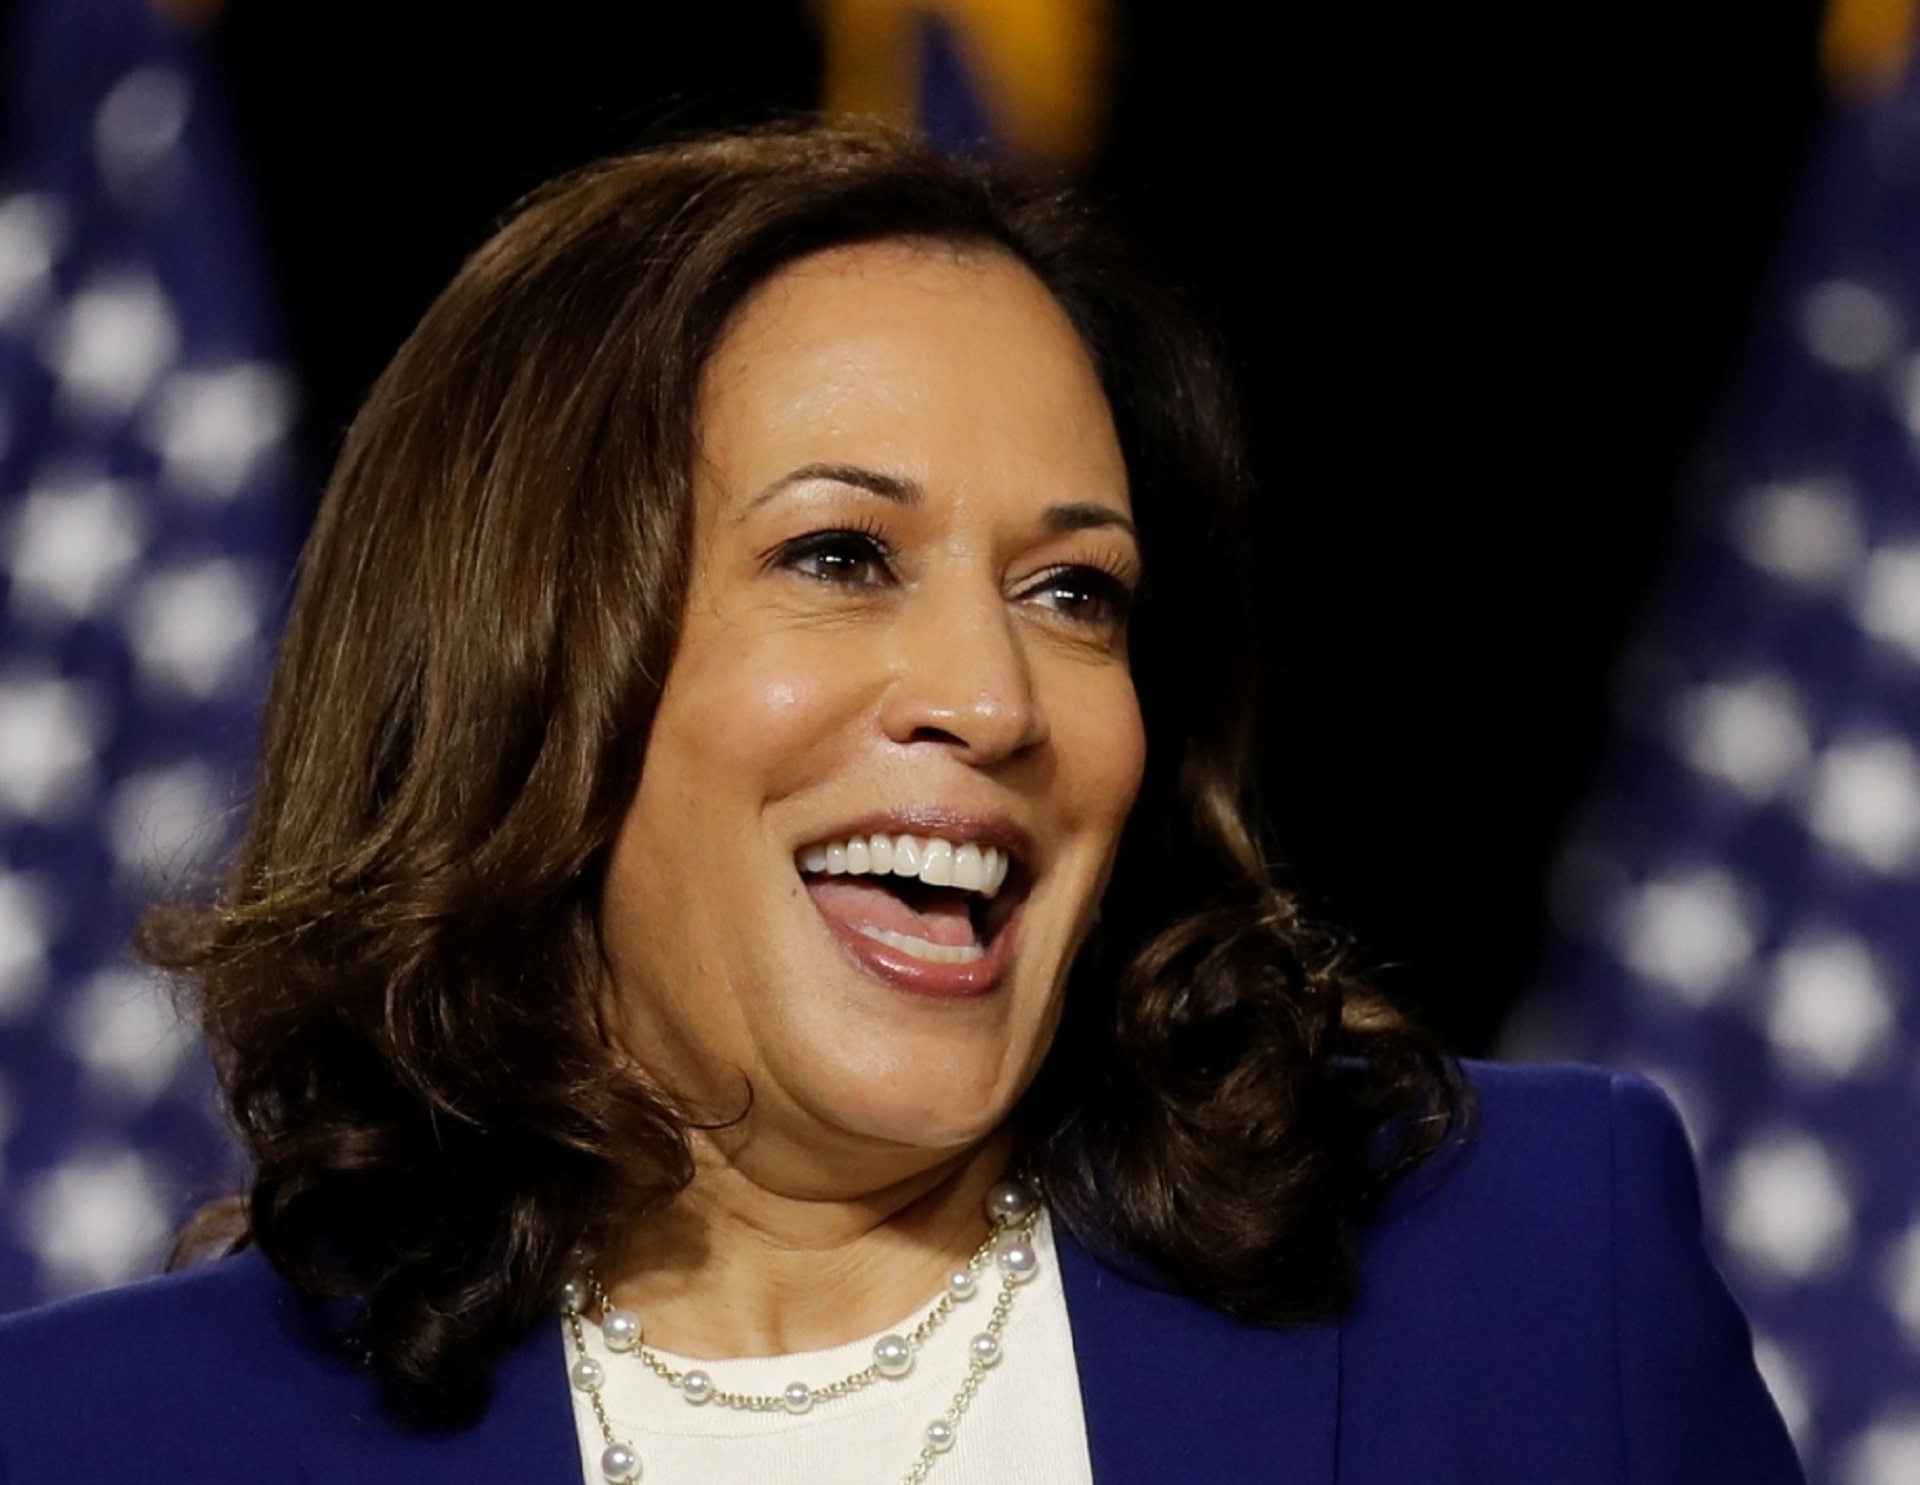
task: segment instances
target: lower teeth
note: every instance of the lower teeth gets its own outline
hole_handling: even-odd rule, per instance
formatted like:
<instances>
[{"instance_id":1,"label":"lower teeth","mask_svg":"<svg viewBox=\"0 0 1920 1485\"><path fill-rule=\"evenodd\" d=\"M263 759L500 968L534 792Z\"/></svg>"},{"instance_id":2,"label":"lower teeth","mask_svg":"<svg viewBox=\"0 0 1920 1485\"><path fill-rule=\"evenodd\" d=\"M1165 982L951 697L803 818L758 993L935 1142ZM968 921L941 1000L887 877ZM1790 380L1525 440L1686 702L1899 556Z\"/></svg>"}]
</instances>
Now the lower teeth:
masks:
<instances>
[{"instance_id":1,"label":"lower teeth","mask_svg":"<svg viewBox=\"0 0 1920 1485\"><path fill-rule=\"evenodd\" d=\"M941 945L913 936L879 928L864 926L857 930L864 936L920 959L939 963L958 964L976 962L984 957L984 949L978 945Z\"/></svg>"}]
</instances>

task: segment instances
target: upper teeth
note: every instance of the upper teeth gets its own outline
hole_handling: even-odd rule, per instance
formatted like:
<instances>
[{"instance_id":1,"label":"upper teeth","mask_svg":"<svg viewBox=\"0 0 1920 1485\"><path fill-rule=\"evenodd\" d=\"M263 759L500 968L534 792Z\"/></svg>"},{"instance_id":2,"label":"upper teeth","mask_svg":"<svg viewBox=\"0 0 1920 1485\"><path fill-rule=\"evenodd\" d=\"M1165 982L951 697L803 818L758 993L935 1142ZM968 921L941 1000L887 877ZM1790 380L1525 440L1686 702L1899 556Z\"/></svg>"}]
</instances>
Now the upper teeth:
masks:
<instances>
[{"instance_id":1,"label":"upper teeth","mask_svg":"<svg viewBox=\"0 0 1920 1485\"><path fill-rule=\"evenodd\" d=\"M1000 849L967 843L957 844L943 838L876 834L807 847L800 862L808 874L889 875L917 879L930 885L978 892L991 899L1005 882L1011 861Z\"/></svg>"}]
</instances>

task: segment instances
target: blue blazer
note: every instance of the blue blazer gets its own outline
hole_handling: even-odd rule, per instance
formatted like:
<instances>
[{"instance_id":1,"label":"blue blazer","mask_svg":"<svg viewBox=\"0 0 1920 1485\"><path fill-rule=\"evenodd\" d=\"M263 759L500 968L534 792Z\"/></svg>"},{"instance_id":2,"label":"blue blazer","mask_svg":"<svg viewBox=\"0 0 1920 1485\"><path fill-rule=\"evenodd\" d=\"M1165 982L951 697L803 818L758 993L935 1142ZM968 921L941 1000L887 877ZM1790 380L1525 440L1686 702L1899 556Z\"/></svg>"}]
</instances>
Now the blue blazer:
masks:
<instances>
[{"instance_id":1,"label":"blue blazer","mask_svg":"<svg viewBox=\"0 0 1920 1485\"><path fill-rule=\"evenodd\" d=\"M1703 1250L1691 1157L1669 1105L1645 1082L1581 1069L1475 1069L1481 1111L1477 1136L1406 1181L1368 1230L1359 1303L1341 1322L1276 1330L1252 1328L1113 1272L1061 1234L1060 1253L1097 1485L1163 1485L1184 1481L1372 1485L1787 1485L1802 1480L1785 1433L1753 1367L1748 1330ZM384 1416L367 1377L312 1344L313 1307L251 1253L161 1280L0 1321L0 1485L139 1480L144 1485L579 1485L581 1474L557 1321L542 1328L500 1366L494 1403L478 1426L457 1434L410 1434Z\"/></svg>"}]
</instances>

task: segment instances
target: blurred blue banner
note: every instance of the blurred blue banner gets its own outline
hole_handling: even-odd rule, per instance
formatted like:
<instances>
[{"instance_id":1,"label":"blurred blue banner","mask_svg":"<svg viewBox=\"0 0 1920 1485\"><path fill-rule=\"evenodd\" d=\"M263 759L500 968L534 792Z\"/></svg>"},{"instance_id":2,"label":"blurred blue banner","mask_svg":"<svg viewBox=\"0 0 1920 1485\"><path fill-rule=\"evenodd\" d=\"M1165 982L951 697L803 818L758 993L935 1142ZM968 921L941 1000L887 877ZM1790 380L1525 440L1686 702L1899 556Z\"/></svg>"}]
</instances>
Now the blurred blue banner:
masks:
<instances>
[{"instance_id":1,"label":"blurred blue banner","mask_svg":"<svg viewBox=\"0 0 1920 1485\"><path fill-rule=\"evenodd\" d=\"M1515 1043L1521 1054L1565 1053L1645 1070L1679 1105L1701 1156L1709 1218L1728 1275L1754 1320L1762 1365L1816 1483L1904 1485L1920 1480L1920 360L1920 88L1911 76L1897 94L1836 113L1737 385L1707 449L1662 592L1619 687L1617 733L1602 780L1564 854L1551 893L1559 933Z\"/></svg>"},{"instance_id":2,"label":"blurred blue banner","mask_svg":"<svg viewBox=\"0 0 1920 1485\"><path fill-rule=\"evenodd\" d=\"M230 838L254 744L257 706L288 565L293 385L282 363L236 165L200 42L156 18L146 0L17 0L0 192L0 893L0 1308L152 1272L191 1205L232 1186L236 1164L217 1122L203 1059L173 1013L166 986L131 961L125 946L141 905L169 892L196 890Z\"/></svg>"}]
</instances>

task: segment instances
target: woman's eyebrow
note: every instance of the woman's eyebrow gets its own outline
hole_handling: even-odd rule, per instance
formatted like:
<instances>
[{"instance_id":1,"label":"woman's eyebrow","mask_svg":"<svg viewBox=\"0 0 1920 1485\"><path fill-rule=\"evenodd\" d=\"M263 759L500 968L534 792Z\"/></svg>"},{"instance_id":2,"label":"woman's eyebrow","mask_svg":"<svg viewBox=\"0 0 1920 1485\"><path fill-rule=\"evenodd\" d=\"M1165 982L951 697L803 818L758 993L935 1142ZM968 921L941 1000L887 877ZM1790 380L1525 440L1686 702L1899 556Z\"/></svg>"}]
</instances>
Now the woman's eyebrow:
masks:
<instances>
[{"instance_id":1,"label":"woman's eyebrow","mask_svg":"<svg viewBox=\"0 0 1920 1485\"><path fill-rule=\"evenodd\" d=\"M1090 502L1081 502L1049 507L1043 514L1043 522L1050 531L1062 533L1107 528L1117 528L1138 539L1135 525L1126 514L1108 505Z\"/></svg>"},{"instance_id":2,"label":"woman's eyebrow","mask_svg":"<svg viewBox=\"0 0 1920 1485\"><path fill-rule=\"evenodd\" d=\"M794 486L819 481L837 483L870 493L909 508L920 503L925 493L919 483L909 478L854 465L816 462L788 472L757 492L742 511L743 516ZM1047 507L1040 520L1049 532L1063 533L1114 527L1138 538L1134 524L1125 513L1111 506L1094 502L1075 502Z\"/></svg>"},{"instance_id":3,"label":"woman's eyebrow","mask_svg":"<svg viewBox=\"0 0 1920 1485\"><path fill-rule=\"evenodd\" d=\"M853 465L826 463L804 465L778 478L755 495L745 509L751 511L794 485L820 481L838 483L869 492L898 504L910 507L919 503L923 495L920 485L911 479Z\"/></svg>"}]
</instances>

